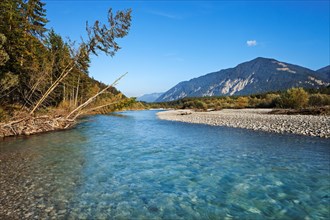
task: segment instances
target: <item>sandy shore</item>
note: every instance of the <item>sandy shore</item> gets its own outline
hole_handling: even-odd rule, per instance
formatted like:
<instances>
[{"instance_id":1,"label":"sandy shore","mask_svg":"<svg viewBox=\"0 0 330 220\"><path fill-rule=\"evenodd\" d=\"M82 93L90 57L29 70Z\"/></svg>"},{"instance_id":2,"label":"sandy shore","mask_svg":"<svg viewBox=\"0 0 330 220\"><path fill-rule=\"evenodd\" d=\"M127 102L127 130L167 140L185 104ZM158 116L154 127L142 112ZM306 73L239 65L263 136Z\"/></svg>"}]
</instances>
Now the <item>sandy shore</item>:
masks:
<instances>
[{"instance_id":1,"label":"sandy shore","mask_svg":"<svg viewBox=\"0 0 330 220\"><path fill-rule=\"evenodd\" d=\"M194 123L207 124L217 126L224 126L257 130L280 133L290 133L311 136L316 136L326 138L330 138L330 116L300 115L284 115L268 114L272 109L225 109L220 111L206 112L195 112L188 110L175 110L160 112L157 114L160 119L167 120Z\"/></svg>"}]
</instances>

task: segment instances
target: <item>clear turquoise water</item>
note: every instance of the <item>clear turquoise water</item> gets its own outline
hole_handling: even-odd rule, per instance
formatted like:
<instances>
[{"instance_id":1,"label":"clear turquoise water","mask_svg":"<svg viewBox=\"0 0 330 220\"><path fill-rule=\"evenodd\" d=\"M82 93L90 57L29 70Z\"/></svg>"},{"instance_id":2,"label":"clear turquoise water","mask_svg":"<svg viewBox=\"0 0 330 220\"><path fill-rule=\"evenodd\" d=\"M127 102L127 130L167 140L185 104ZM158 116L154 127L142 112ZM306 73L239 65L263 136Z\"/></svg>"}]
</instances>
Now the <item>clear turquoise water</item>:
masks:
<instances>
[{"instance_id":1,"label":"clear turquoise water","mask_svg":"<svg viewBox=\"0 0 330 220\"><path fill-rule=\"evenodd\" d=\"M154 111L140 111L119 113L111 115L95 116L87 118L74 129L67 131L34 136L0 143L1 154L23 149L33 153L34 157L29 162L31 173L27 173L33 184L33 191L29 192L34 203L30 206L39 207L39 211L34 209L34 215L43 213L42 208L52 207L52 215L65 219L176 219L330 219L330 141L326 139L289 135L272 134L239 129L165 121L158 120Z\"/></svg>"}]
</instances>

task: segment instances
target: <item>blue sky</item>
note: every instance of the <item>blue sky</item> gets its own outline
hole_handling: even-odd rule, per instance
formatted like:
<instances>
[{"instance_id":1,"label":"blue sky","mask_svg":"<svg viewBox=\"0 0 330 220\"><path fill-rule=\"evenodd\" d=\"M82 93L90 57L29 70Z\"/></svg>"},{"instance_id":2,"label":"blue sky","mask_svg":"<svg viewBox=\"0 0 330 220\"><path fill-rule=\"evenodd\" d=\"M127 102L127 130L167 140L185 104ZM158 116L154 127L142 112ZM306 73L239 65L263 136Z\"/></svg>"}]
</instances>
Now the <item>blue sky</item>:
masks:
<instances>
[{"instance_id":1,"label":"blue sky","mask_svg":"<svg viewBox=\"0 0 330 220\"><path fill-rule=\"evenodd\" d=\"M180 82L225 68L233 67L240 63L259 57L274 58L278 60L303 66L315 70L328 65L330 61L329 28L329 1L164 1L116 1L74 0L70 1L60 0L45 0L47 12L47 17L50 21L47 27L53 27L55 31L63 36L79 42L80 37L85 37L85 25L87 20L92 24L95 20L106 21L107 11L110 7L116 10L132 8L132 26L128 36L118 41L122 48L113 58L104 56L92 57L90 75L103 82L109 84L122 74L128 71L128 75L116 86L127 96L139 96L146 93L159 92L164 92Z\"/></svg>"}]
</instances>

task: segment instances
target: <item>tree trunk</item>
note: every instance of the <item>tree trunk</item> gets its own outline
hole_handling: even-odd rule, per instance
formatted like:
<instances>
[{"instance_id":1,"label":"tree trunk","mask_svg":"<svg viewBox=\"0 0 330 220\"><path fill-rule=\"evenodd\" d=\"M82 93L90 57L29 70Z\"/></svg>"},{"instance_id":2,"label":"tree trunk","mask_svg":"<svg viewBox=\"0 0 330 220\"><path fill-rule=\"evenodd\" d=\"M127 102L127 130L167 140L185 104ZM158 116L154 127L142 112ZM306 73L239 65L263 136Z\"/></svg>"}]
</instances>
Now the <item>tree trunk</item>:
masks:
<instances>
[{"instance_id":1,"label":"tree trunk","mask_svg":"<svg viewBox=\"0 0 330 220\"><path fill-rule=\"evenodd\" d=\"M110 85L105 88L90 98L85 102L80 105L75 109L68 115L67 116L66 118L69 119L72 115L80 110L86 106L90 103L97 97L103 93L111 87L115 86L127 73L124 74L117 79Z\"/></svg>"},{"instance_id":2,"label":"tree trunk","mask_svg":"<svg viewBox=\"0 0 330 220\"><path fill-rule=\"evenodd\" d=\"M76 91L75 102L75 108L78 104L78 99L79 89L80 79L80 75L78 75L78 79Z\"/></svg>"}]
</instances>

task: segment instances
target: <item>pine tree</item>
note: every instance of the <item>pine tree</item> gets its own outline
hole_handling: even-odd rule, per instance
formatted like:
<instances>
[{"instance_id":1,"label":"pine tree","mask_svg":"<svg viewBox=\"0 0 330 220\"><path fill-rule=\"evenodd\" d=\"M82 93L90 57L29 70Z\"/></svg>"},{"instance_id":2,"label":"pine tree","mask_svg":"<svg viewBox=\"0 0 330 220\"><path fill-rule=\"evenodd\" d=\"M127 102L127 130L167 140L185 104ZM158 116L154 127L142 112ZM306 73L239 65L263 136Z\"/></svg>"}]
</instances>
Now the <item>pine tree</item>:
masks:
<instances>
[{"instance_id":1,"label":"pine tree","mask_svg":"<svg viewBox=\"0 0 330 220\"><path fill-rule=\"evenodd\" d=\"M0 34L0 66L2 66L8 61L9 57L7 53L3 47L4 43L5 45L6 39L5 34L4 36L1 32Z\"/></svg>"},{"instance_id":2,"label":"pine tree","mask_svg":"<svg viewBox=\"0 0 330 220\"><path fill-rule=\"evenodd\" d=\"M105 25L101 25L97 20L92 27L87 27L88 35L87 41L82 43L77 47L63 41L62 37L52 30L48 32L46 28L47 23L45 5L41 0L0 0L0 7L0 105L20 104L31 109L31 113L42 106L57 106L64 100L69 98L74 107L88 100L90 96L96 94L90 94L91 90L96 86L103 90L106 87L88 76L88 71L91 53L97 55L100 51L108 55L113 56L120 48L116 41L119 38L126 36L130 27L131 17L131 10L123 11L118 11L115 15L109 9L108 18L109 26ZM117 91L109 87L106 94L103 94L106 98ZM80 108L74 113L79 115Z\"/></svg>"},{"instance_id":3,"label":"pine tree","mask_svg":"<svg viewBox=\"0 0 330 220\"><path fill-rule=\"evenodd\" d=\"M21 14L21 2L18 0L4 0L0 2L0 20L4 22L0 22L0 33L4 34L7 40L3 47L8 54L10 59L9 60L4 67L2 67L0 71L3 72L10 71L15 73L19 72L19 54L24 53L25 48L25 43L23 39L24 34L22 28L22 22L23 22Z\"/></svg>"},{"instance_id":4,"label":"pine tree","mask_svg":"<svg viewBox=\"0 0 330 220\"><path fill-rule=\"evenodd\" d=\"M33 93L37 84L40 85L39 81L40 75L44 74L48 60L48 53L47 48L43 45L43 41L41 40L45 34L46 30L45 26L47 22L44 6L45 4L37 0L4 0L0 2L0 20L5 21L0 23L0 33L4 33L7 40L4 46L5 51L9 54L9 59L4 66L0 67L0 76L9 73L16 76L19 82L9 98L14 102L26 103ZM33 103L27 103L29 105Z\"/></svg>"},{"instance_id":5,"label":"pine tree","mask_svg":"<svg viewBox=\"0 0 330 220\"><path fill-rule=\"evenodd\" d=\"M24 20L25 18L25 25L26 31L37 38L44 37L44 33L48 30L44 27L48 21L46 18L46 10L44 9L45 3L43 3L39 0L25 0L22 5Z\"/></svg>"}]
</instances>

